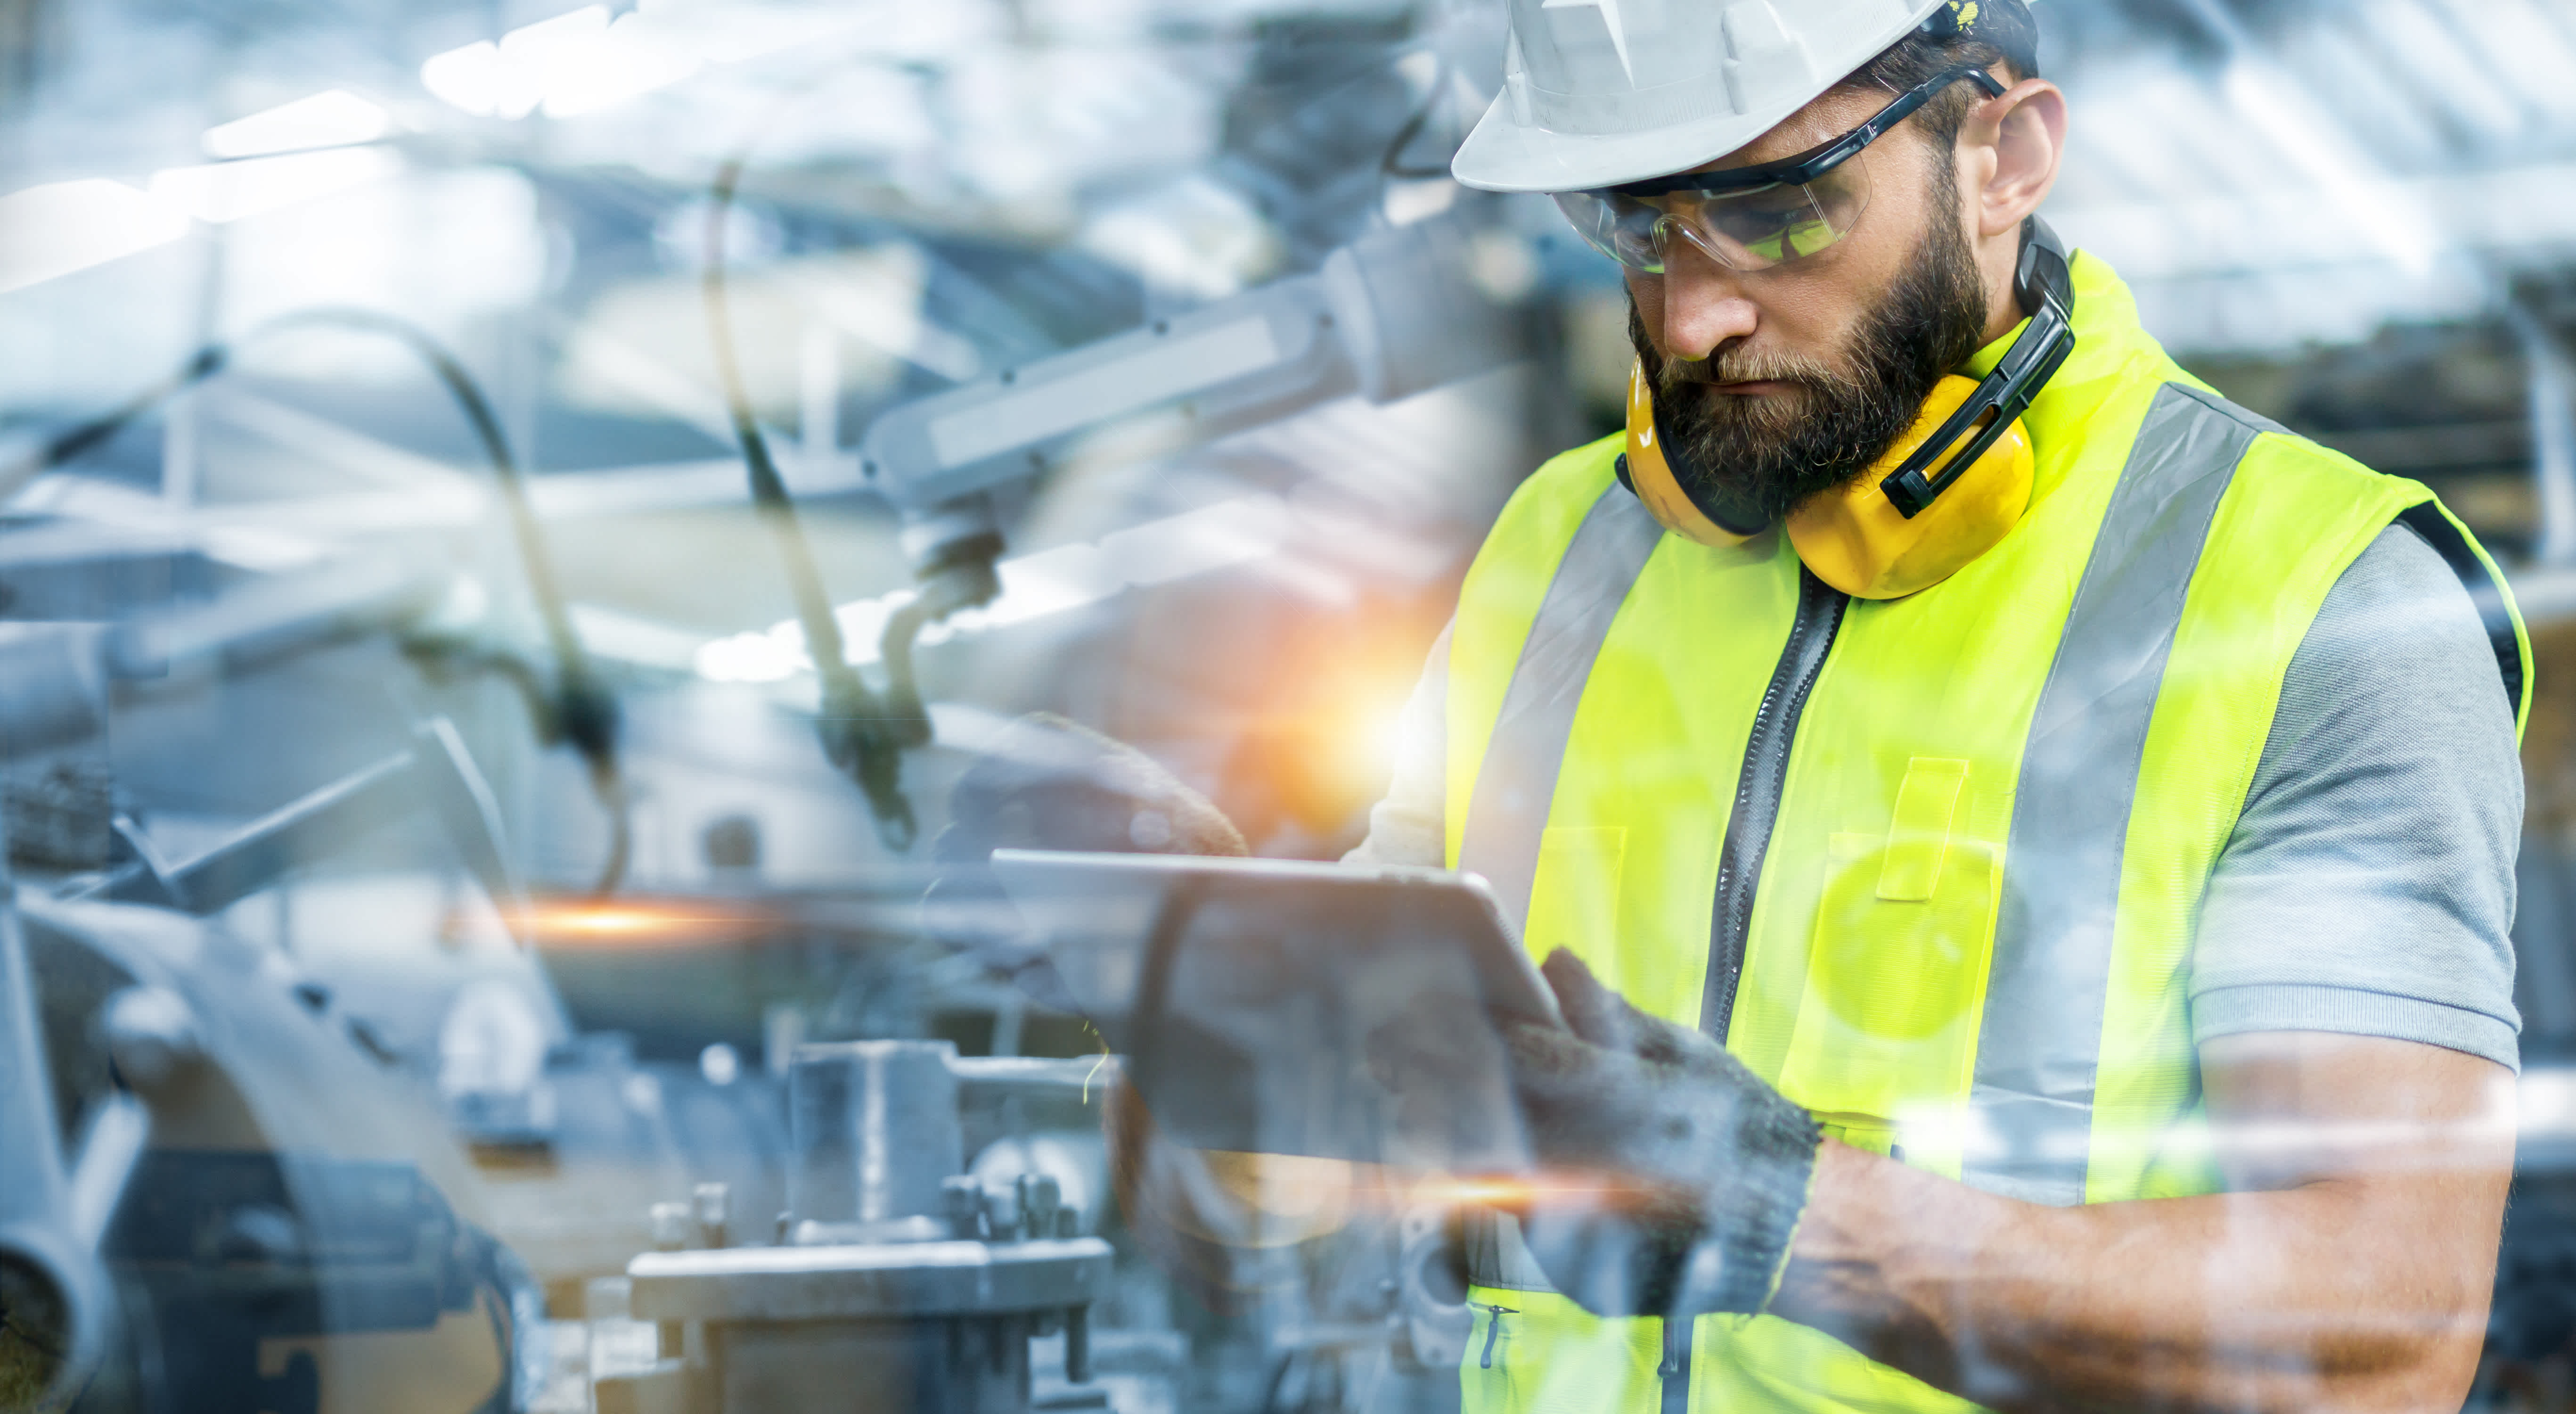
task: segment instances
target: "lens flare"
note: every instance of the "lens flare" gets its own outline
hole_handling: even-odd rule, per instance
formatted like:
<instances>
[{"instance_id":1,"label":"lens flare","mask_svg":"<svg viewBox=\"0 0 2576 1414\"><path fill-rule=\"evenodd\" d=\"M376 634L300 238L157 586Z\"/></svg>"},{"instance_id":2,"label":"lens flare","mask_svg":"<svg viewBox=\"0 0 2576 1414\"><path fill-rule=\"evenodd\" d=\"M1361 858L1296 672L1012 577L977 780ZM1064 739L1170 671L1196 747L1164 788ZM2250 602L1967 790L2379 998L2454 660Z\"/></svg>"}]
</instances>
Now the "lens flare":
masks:
<instances>
[{"instance_id":1,"label":"lens flare","mask_svg":"<svg viewBox=\"0 0 2576 1414\"><path fill-rule=\"evenodd\" d=\"M515 935L544 947L687 947L746 941L764 931L772 921L767 912L732 902L711 900L581 899L573 900L540 900L502 914Z\"/></svg>"}]
</instances>

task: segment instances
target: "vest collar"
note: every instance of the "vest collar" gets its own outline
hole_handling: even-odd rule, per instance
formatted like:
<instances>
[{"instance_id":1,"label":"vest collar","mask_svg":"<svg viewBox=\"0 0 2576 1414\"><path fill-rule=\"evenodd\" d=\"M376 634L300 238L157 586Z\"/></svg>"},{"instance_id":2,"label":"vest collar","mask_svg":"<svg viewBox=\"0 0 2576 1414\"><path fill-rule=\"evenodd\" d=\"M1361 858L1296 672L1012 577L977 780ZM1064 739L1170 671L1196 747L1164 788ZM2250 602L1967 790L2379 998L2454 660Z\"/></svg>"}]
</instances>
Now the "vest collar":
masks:
<instances>
[{"instance_id":1,"label":"vest collar","mask_svg":"<svg viewBox=\"0 0 2576 1414\"><path fill-rule=\"evenodd\" d=\"M2140 323L2134 295L2108 264L2084 250L2075 250L2069 263L2076 301L2072 312L2076 343L2067 360L2038 395L2022 419L2032 441L2035 458L2034 503L2060 483L2071 468L2091 421L2108 401L2109 383L2137 375L2141 361L2158 371L2150 375L2159 383L2169 377L2166 356ZM1990 374L2029 321L2025 320L2005 335L1981 348L1962 371L1980 379Z\"/></svg>"}]
</instances>

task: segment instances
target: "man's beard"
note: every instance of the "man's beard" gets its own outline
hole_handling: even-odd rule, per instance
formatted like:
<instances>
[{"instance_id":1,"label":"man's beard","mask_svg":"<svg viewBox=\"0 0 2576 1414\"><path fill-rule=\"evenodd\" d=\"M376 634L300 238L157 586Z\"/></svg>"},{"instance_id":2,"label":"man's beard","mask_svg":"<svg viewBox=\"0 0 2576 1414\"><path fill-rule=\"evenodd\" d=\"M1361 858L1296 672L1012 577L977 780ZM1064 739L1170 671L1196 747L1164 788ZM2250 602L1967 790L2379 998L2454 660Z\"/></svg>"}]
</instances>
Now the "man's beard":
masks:
<instances>
[{"instance_id":1,"label":"man's beard","mask_svg":"<svg viewBox=\"0 0 2576 1414\"><path fill-rule=\"evenodd\" d=\"M1986 293L1961 220L1936 218L1904 270L1837 357L1727 350L1706 361L1665 360L1650 342L1632 299L1630 327L1633 343L1656 390L1659 428L1666 445L1682 454L1672 464L1676 477L1696 502L1736 509L1722 520L1776 522L1813 497L1872 467L1913 423L1939 380L1968 361L1980 346L1987 317ZM1706 384L1769 381L1791 385L1791 392L1762 396L1718 393Z\"/></svg>"}]
</instances>

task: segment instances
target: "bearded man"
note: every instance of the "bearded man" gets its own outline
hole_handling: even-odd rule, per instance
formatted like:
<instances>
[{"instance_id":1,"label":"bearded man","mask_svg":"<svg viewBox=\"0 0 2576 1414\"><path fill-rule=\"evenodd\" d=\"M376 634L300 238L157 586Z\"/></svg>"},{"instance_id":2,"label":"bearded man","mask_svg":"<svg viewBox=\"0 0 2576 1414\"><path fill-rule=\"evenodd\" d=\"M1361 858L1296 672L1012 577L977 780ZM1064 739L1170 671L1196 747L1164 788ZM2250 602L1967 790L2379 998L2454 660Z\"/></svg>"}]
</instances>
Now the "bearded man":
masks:
<instances>
[{"instance_id":1,"label":"bearded man","mask_svg":"<svg viewBox=\"0 0 2576 1414\"><path fill-rule=\"evenodd\" d=\"M1512 0L1505 88L1454 163L1468 186L1551 193L1584 238L1624 268L1636 348L1627 430L1542 466L1513 497L1471 567L1408 713L1407 748L1355 862L1441 866L1483 875L1557 994L1564 1025L1497 1020L1535 1178L1462 1224L1471 1329L1458 1378L1470 1414L2121 1408L2274 1410L2458 1408L2476 1367L2512 1157L2512 912L2529 647L2489 559L2424 486L2376 474L2230 404L2167 357L2104 262L2064 248L2036 215L2056 176L2069 120L2022 0ZM1200 1276L1338 1223L1339 1165L1177 1150L1124 1091L1112 1129L1129 1219L1151 1249ZM1214 808L1105 742L1108 837L1148 807L1233 850ZM1438 1105L1440 1066L1372 1055L1407 1106Z\"/></svg>"},{"instance_id":2,"label":"bearded man","mask_svg":"<svg viewBox=\"0 0 2576 1414\"><path fill-rule=\"evenodd\" d=\"M2163 354L2108 266L2062 248L2035 215L2059 170L2069 105L2037 72L2035 27L2021 0L1515 1L1505 90L1455 160L1466 185L1547 193L1626 277L1637 357L1628 432L1550 461L1513 498L1478 556L1410 712L1411 746L1358 860L1445 865L1486 875L1556 988L1570 1029L1518 1028L1509 1075L1550 1183L1469 1223L1469 1410L2456 1409L2475 1370L2511 1161L2511 921L2528 648L2486 556L2422 486L2376 474L2229 404Z\"/></svg>"}]
</instances>

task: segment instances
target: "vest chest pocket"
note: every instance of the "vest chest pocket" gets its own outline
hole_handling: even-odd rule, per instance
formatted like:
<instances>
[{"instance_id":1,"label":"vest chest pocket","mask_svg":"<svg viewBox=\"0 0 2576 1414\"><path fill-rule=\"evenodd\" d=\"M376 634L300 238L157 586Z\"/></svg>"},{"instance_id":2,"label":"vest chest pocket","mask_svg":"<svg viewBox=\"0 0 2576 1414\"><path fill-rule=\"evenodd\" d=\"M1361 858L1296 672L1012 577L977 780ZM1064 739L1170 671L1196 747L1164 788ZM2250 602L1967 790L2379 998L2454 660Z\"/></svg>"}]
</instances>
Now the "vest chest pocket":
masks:
<instances>
[{"instance_id":1,"label":"vest chest pocket","mask_svg":"<svg viewBox=\"0 0 2576 1414\"><path fill-rule=\"evenodd\" d=\"M1969 774L1966 761L1916 757L1908 765L1888 836L1836 832L1829 838L1826 878L1813 930L1803 992L1779 1082L1782 1090L1855 1143L1884 1150L1891 1123L1911 1108L1952 1105L1965 1098L1970 1084L1999 896L2000 852L1995 846L1951 833Z\"/></svg>"}]
</instances>

